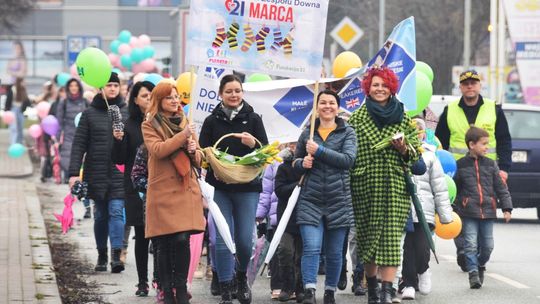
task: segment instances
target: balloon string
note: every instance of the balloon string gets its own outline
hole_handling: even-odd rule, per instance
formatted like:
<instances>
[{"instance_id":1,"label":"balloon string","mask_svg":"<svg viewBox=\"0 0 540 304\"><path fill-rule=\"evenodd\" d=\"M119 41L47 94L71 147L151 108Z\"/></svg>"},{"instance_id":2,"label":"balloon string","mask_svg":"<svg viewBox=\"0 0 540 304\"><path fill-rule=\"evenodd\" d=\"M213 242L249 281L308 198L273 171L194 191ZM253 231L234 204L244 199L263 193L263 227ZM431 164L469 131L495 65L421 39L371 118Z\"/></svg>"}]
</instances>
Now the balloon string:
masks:
<instances>
[{"instance_id":1,"label":"balloon string","mask_svg":"<svg viewBox=\"0 0 540 304\"><path fill-rule=\"evenodd\" d=\"M101 88L101 92L104 99L106 103L107 109L111 108L110 107L107 99L106 96L105 92L103 88Z\"/></svg>"}]
</instances>

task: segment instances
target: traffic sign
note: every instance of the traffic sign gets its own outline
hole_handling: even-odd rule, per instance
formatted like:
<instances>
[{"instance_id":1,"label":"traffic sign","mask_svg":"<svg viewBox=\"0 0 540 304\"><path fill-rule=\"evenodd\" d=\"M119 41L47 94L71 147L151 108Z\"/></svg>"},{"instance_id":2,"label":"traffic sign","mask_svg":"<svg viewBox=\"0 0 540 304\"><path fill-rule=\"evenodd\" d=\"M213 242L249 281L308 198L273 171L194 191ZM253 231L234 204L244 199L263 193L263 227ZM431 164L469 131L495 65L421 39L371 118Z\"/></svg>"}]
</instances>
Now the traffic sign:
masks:
<instances>
[{"instance_id":1,"label":"traffic sign","mask_svg":"<svg viewBox=\"0 0 540 304\"><path fill-rule=\"evenodd\" d=\"M330 34L333 39L337 42L346 50L349 50L363 35L363 30L355 23L348 17L344 17L336 27L332 31Z\"/></svg>"},{"instance_id":2,"label":"traffic sign","mask_svg":"<svg viewBox=\"0 0 540 304\"><path fill-rule=\"evenodd\" d=\"M71 35L67 37L67 55L68 67L75 63L77 57L80 52L84 49L88 47L92 47L101 48L101 36L95 36Z\"/></svg>"}]
</instances>

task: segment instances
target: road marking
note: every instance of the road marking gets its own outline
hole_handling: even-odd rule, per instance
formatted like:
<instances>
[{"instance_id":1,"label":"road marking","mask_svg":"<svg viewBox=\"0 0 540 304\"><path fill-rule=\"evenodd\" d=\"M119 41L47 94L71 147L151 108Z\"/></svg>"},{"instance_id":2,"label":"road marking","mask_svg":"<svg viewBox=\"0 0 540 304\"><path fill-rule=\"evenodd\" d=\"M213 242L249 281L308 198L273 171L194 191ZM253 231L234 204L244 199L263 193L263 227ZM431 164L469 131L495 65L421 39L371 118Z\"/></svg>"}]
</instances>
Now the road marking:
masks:
<instances>
[{"instance_id":1,"label":"road marking","mask_svg":"<svg viewBox=\"0 0 540 304\"><path fill-rule=\"evenodd\" d=\"M494 273L485 273L485 275L497 280L498 280L509 285L518 289L529 289L530 287L521 283L501 275Z\"/></svg>"}]
</instances>

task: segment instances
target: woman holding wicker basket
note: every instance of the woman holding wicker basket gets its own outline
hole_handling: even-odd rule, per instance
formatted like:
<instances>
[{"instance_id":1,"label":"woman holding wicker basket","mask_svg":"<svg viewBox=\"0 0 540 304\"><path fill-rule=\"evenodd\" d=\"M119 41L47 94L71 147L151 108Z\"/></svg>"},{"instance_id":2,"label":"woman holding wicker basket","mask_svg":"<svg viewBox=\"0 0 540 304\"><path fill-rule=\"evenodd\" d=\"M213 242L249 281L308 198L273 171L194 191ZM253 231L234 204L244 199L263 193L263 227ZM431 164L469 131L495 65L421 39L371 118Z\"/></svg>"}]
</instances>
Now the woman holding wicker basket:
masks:
<instances>
[{"instance_id":1,"label":"woman holding wicker basket","mask_svg":"<svg viewBox=\"0 0 540 304\"><path fill-rule=\"evenodd\" d=\"M206 181L215 187L214 200L219 207L232 231L236 247L238 262L235 266L235 260L218 232L216 236L216 257L215 264L220 284L222 304L230 304L232 300L231 290L235 267L238 284L237 299L244 304L251 303L251 291L246 278L246 271L252 252L253 229L255 224L256 211L262 186L260 177L246 183L226 183L217 177L211 166L206 175ZM202 148L214 146L218 149L234 156L243 156L252 152L261 145L266 145L268 142L266 133L261 118L243 98L243 90L241 81L236 75L225 75L220 82L219 93L222 101L205 120L201 130L199 142Z\"/></svg>"},{"instance_id":2,"label":"woman holding wicker basket","mask_svg":"<svg viewBox=\"0 0 540 304\"><path fill-rule=\"evenodd\" d=\"M161 82L153 89L151 105L146 118L142 125L144 142L148 151L148 176L145 236L156 242L157 246L157 263L161 286L164 292L164 300L166 304L189 304L189 298L186 287L190 260L190 234L205 231L202 197L194 168L200 161L199 154L195 154L197 146L194 136L194 126L189 124L181 108L178 94L174 85L166 82Z\"/></svg>"}]
</instances>

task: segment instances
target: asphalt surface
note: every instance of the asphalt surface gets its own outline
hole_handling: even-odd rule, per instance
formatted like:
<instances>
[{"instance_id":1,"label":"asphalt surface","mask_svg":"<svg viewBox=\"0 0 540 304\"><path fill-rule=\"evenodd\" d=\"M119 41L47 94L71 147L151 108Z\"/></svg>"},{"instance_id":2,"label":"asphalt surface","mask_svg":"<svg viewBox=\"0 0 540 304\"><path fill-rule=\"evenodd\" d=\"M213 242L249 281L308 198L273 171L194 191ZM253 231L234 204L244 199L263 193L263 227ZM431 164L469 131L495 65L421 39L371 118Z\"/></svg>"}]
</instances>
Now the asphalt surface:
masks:
<instances>
[{"instance_id":1,"label":"asphalt surface","mask_svg":"<svg viewBox=\"0 0 540 304\"><path fill-rule=\"evenodd\" d=\"M469 289L467 274L460 270L455 261L455 249L452 241L436 239L436 246L440 264L436 264L433 258L431 262L433 289L430 295L424 297L418 293L415 301L403 301L403 303L438 303L442 304L467 303L481 304L516 303L540 303L540 223L536 218L536 209L519 209L514 212L514 220L508 224L497 222L494 229L495 247L491 260L488 264L484 286L478 290ZM130 239L128 258L125 271L121 274L97 273L88 278L101 284L101 293L108 302L117 304L155 303L155 293L152 289L148 298L135 297L137 278L133 251L134 243ZM92 264L98 259L93 234L93 220L82 219L84 211L82 203L78 202L73 206L76 220L74 228L64 237L79 244L80 254ZM193 295L192 304L207 303L218 303L220 298L209 295L210 281L203 279L194 279L191 289ZM265 276L258 276L253 286L253 303L279 303L270 299L270 279ZM43 190L47 190L51 195L47 200L59 213L62 209L62 198L67 192L67 185L37 184ZM338 291L336 297L337 303L367 303L366 297L356 297L350 291L350 281L345 291ZM318 302L322 303L324 277L319 275ZM153 270L150 257L149 274ZM44 214L44 217L52 217L52 214ZM201 260L206 261L204 256Z\"/></svg>"}]
</instances>

